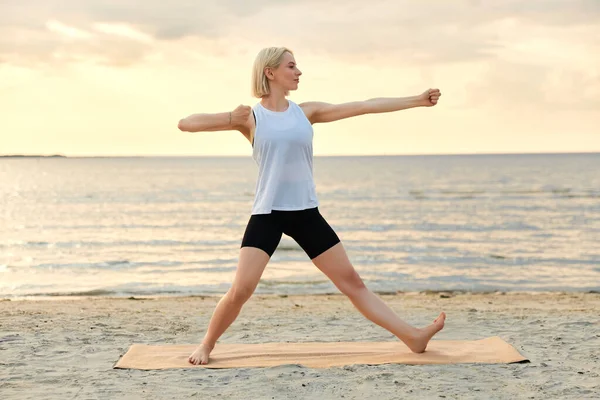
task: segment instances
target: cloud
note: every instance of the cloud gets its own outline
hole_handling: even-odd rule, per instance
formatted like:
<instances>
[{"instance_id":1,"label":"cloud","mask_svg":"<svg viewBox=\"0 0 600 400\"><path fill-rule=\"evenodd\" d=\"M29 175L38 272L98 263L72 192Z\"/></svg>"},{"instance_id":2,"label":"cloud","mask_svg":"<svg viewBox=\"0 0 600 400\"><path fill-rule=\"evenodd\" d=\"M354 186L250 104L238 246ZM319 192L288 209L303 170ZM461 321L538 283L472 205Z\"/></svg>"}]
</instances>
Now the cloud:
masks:
<instances>
[{"instance_id":1,"label":"cloud","mask_svg":"<svg viewBox=\"0 0 600 400\"><path fill-rule=\"evenodd\" d=\"M10 35L6 34L7 28L0 29L0 62L35 68L45 65L58 66L74 62L93 62L99 64L115 66L129 66L141 60L148 54L149 46L148 37L128 27L106 25L95 25L87 29L71 26L56 20L47 20L43 29L36 29L12 31Z\"/></svg>"},{"instance_id":2,"label":"cloud","mask_svg":"<svg viewBox=\"0 0 600 400\"><path fill-rule=\"evenodd\" d=\"M106 36L118 37L122 41L114 40L110 44L132 50L141 57L149 50L148 46L154 41L175 41L188 37L219 40L248 40L284 42L294 40L303 43L314 52L352 54L367 58L385 54L394 54L416 63L430 61L452 62L492 57L498 48L497 33L486 28L495 21L511 19L531 24L567 26L578 24L598 24L600 17L600 3L596 0L530 0L526 2L514 0L495 1L461 0L446 3L430 0L419 1L331 1L233 0L209 1L175 0L168 2L160 0L133 1L113 0L39 0L16 3L0 2L0 33L4 39L0 40L0 57L6 62L12 59L51 60L56 50L67 52L75 49L82 54L119 57L124 51L106 51L98 44L108 44ZM75 36L91 32L97 34L87 47L65 42L67 29ZM47 37L49 28L52 33L62 33Z\"/></svg>"},{"instance_id":3,"label":"cloud","mask_svg":"<svg viewBox=\"0 0 600 400\"><path fill-rule=\"evenodd\" d=\"M527 22L532 22L536 24L545 25L570 26L584 24L598 24L600 21L600 3L596 0L530 0L526 1L514 0L506 0L502 1L490 1L485 3L494 4L489 9L490 12L503 15L505 17L516 17ZM475 0L479 3L484 2Z\"/></svg>"},{"instance_id":4,"label":"cloud","mask_svg":"<svg viewBox=\"0 0 600 400\"><path fill-rule=\"evenodd\" d=\"M79 40L88 40L93 38L94 36L92 33L79 29L65 25L58 21L51 20L47 21L45 25L48 30L52 32L58 33L72 39Z\"/></svg>"},{"instance_id":5,"label":"cloud","mask_svg":"<svg viewBox=\"0 0 600 400\"><path fill-rule=\"evenodd\" d=\"M288 0L222 0L218 1L178 0L167 2L159 0L35 0L10 4L0 2L0 62L35 65L73 61L87 58L103 63L126 66L142 60L162 45L176 45L186 39L224 43L253 43L271 45L292 43L310 53L343 57L349 60L368 62L386 57L412 64L460 62L494 59L507 45L507 37L530 26L552 26L562 29L583 25L598 27L600 19L600 2L596 0L502 0L459 0L444 3L434 0L384 0L367 2L355 0L310 0L301 2ZM576 39L591 43L593 38L581 37Z\"/></svg>"},{"instance_id":6,"label":"cloud","mask_svg":"<svg viewBox=\"0 0 600 400\"><path fill-rule=\"evenodd\" d=\"M94 23L91 27L95 30L104 33L108 35L112 35L125 38L144 43L153 43L153 38L149 35L139 31L126 24L120 23Z\"/></svg>"}]
</instances>

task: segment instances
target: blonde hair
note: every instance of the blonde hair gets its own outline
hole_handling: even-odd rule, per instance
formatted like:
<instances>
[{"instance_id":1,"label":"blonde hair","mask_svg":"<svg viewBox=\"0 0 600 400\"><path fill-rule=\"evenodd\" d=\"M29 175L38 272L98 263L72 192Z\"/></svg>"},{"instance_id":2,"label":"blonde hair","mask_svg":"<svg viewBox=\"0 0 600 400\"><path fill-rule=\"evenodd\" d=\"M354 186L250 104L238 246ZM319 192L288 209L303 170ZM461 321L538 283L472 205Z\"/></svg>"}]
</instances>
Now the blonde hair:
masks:
<instances>
[{"instance_id":1,"label":"blonde hair","mask_svg":"<svg viewBox=\"0 0 600 400\"><path fill-rule=\"evenodd\" d=\"M280 66L284 53L288 52L293 55L292 51L285 47L269 47L261 50L258 54L254 62L252 77L252 94L254 97L261 98L271 93L268 80L264 72L265 68L271 68L275 69Z\"/></svg>"}]
</instances>

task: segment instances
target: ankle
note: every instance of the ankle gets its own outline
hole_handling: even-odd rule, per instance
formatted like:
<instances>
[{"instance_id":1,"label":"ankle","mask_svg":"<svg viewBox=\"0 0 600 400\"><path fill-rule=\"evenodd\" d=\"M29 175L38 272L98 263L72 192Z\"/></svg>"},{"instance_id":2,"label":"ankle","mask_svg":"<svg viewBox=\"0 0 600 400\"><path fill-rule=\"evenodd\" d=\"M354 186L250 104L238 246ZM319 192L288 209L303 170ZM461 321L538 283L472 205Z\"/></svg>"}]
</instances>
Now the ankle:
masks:
<instances>
[{"instance_id":1,"label":"ankle","mask_svg":"<svg viewBox=\"0 0 600 400\"><path fill-rule=\"evenodd\" d=\"M212 350L215 346L215 343L207 340L206 339L201 342L201 343L203 346Z\"/></svg>"},{"instance_id":2,"label":"ankle","mask_svg":"<svg viewBox=\"0 0 600 400\"><path fill-rule=\"evenodd\" d=\"M416 340L419 339L422 334L422 333L421 329L415 327L411 327L409 331L404 333L403 337L398 337L399 339L403 341L407 341L411 342Z\"/></svg>"}]
</instances>

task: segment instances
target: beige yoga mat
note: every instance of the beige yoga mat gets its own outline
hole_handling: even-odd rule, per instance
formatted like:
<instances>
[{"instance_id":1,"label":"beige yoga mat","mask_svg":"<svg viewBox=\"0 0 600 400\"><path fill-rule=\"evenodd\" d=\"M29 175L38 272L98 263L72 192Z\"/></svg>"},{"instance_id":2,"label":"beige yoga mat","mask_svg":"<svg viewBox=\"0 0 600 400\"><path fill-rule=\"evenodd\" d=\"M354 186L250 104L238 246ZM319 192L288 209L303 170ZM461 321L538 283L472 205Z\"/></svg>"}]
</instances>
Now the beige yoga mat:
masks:
<instances>
[{"instance_id":1,"label":"beige yoga mat","mask_svg":"<svg viewBox=\"0 0 600 400\"><path fill-rule=\"evenodd\" d=\"M269 367L290 364L297 364L314 368L324 368L358 364L385 364L389 363L412 364L492 363L510 363L528 361L512 346L499 337L492 337L475 341L431 340L425 353L414 354L402 343L397 341L385 342L345 342L297 343L231 344L217 344L211 353L209 365L191 365L187 359L197 345L153 345L133 344L113 368L147 370L177 368L230 368Z\"/></svg>"}]
</instances>

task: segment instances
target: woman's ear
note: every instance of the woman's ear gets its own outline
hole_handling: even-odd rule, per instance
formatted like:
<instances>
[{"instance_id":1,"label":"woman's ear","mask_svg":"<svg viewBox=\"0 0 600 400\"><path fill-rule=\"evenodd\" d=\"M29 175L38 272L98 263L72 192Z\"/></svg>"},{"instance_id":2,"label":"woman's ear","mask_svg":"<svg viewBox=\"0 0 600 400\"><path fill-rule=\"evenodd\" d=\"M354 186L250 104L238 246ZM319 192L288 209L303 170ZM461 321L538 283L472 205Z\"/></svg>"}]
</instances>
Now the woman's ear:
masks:
<instances>
[{"instance_id":1,"label":"woman's ear","mask_svg":"<svg viewBox=\"0 0 600 400\"><path fill-rule=\"evenodd\" d=\"M269 79L273 79L274 76L273 75L272 69L269 67L268 67L264 69L265 76Z\"/></svg>"}]
</instances>

